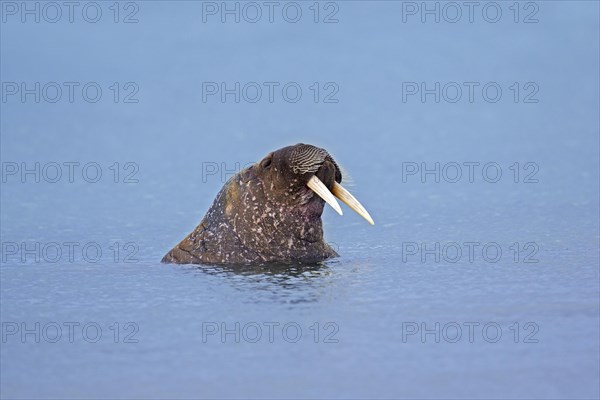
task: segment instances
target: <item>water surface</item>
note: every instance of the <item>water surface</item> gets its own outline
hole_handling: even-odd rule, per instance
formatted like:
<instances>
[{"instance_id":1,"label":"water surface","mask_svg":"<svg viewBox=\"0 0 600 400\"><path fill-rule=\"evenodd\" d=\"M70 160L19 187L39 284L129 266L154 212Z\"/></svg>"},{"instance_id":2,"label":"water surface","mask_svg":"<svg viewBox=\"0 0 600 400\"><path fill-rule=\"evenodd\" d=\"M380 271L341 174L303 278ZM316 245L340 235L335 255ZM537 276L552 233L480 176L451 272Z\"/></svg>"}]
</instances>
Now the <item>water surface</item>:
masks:
<instances>
[{"instance_id":1,"label":"water surface","mask_svg":"<svg viewBox=\"0 0 600 400\"><path fill-rule=\"evenodd\" d=\"M107 2L101 22L21 23L10 16L2 25L2 82L97 82L105 91L96 104L80 99L51 102L11 96L1 104L2 164L99 163L103 174L96 184L64 175L57 183L5 174L1 194L2 265L1 270L1 395L7 398L599 398L599 199L598 2L538 2L537 23L515 23L507 2L500 22L421 23L417 15L402 22L402 2L338 2L337 24L313 23L310 3L301 3L305 18L298 22L221 23L217 15L202 22L202 2L140 2L135 24L114 23ZM272 150L301 141L327 148L351 175L353 191L377 221L374 228L346 209L342 218L327 208L324 213L325 237L342 256L318 265L244 269L159 264L163 255L197 225L227 176L203 174L208 165L231 170L259 159ZM300 102L210 98L203 102L203 83L295 82L304 89ZM481 98L435 102L434 96L403 98L403 82L459 82L498 83L504 96L495 103ZM462 178L453 184L443 175L407 175L408 166L462 165ZM111 84L136 83L138 103L114 102ZM513 82L537 84L536 102L514 101ZM487 162L499 166L503 174L492 184L480 172ZM323 102L324 84L337 84L336 104ZM465 163L479 163L471 183ZM316 104L310 87L316 81L321 90ZM72 259L65 243L77 243Z\"/></svg>"}]
</instances>

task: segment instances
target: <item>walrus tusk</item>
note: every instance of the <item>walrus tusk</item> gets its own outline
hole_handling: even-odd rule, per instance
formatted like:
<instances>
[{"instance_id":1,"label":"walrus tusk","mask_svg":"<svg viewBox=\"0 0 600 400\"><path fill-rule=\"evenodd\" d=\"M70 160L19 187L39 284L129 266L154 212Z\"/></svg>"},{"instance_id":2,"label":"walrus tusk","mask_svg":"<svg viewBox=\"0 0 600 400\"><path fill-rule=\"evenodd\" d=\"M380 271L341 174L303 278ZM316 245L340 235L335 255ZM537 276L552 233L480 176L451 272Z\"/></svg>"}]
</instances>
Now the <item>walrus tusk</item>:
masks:
<instances>
[{"instance_id":1,"label":"walrus tusk","mask_svg":"<svg viewBox=\"0 0 600 400\"><path fill-rule=\"evenodd\" d=\"M307 186L332 207L338 214L343 215L341 208L334 196L319 178L313 175L308 182Z\"/></svg>"},{"instance_id":2,"label":"walrus tusk","mask_svg":"<svg viewBox=\"0 0 600 400\"><path fill-rule=\"evenodd\" d=\"M347 205L354 211L368 221L372 225L374 225L374 222L370 215L357 199L348 191L344 187L338 183L334 182L332 190L332 194Z\"/></svg>"}]
</instances>

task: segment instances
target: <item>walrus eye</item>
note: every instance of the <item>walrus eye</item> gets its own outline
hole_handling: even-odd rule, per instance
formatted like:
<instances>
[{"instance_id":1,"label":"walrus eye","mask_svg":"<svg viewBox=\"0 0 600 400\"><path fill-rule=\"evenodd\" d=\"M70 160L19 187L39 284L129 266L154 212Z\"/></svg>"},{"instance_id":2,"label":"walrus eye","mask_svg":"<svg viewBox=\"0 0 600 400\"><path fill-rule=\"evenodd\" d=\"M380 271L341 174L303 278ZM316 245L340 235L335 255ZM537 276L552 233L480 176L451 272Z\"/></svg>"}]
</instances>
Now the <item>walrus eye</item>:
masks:
<instances>
[{"instance_id":1,"label":"walrus eye","mask_svg":"<svg viewBox=\"0 0 600 400\"><path fill-rule=\"evenodd\" d=\"M260 163L261 168L265 169L269 167L271 167L270 166L272 162L272 154L269 154L268 156L263 159Z\"/></svg>"}]
</instances>

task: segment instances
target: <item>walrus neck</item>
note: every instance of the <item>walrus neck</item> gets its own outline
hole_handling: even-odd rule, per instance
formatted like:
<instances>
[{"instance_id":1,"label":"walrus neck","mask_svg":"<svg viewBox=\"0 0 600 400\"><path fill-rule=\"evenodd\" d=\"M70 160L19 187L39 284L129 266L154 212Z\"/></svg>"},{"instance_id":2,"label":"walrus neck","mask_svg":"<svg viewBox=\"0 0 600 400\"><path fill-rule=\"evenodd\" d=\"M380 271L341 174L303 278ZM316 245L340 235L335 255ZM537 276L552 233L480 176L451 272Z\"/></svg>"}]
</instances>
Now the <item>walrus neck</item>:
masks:
<instances>
[{"instance_id":1,"label":"walrus neck","mask_svg":"<svg viewBox=\"0 0 600 400\"><path fill-rule=\"evenodd\" d=\"M237 204L233 208L241 212L232 213L227 216L231 219L231 226L244 247L257 251L263 259L268 261L277 260L302 260L317 255L315 258L325 259L335 254L323 240L322 222L320 217L324 205L315 199L309 194L279 191L275 193L270 187L266 188L264 182L258 179L245 182L241 179L231 183L236 187L229 188L228 202L236 200ZM277 200L285 198L284 202Z\"/></svg>"}]
</instances>

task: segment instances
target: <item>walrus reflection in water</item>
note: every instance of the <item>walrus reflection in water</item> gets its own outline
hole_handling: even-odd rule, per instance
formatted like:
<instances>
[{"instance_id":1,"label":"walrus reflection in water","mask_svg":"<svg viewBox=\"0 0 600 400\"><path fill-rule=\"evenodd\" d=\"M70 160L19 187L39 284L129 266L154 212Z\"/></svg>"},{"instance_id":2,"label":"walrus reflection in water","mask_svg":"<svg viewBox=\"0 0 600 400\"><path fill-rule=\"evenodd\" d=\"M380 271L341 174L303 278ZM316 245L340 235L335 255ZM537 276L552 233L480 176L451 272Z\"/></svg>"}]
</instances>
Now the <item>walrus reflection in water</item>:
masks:
<instances>
[{"instance_id":1,"label":"walrus reflection in water","mask_svg":"<svg viewBox=\"0 0 600 400\"><path fill-rule=\"evenodd\" d=\"M296 144L270 153L259 162L243 170L231 178L220 191L203 220L191 233L163 257L162 262L189 264L258 264L274 262L317 262L339 255L324 241L321 217L325 201L341 215L341 209L335 197L342 201L372 224L373 220L361 204L345 189L341 186L342 174L335 160L323 149L308 144Z\"/></svg>"}]
</instances>

